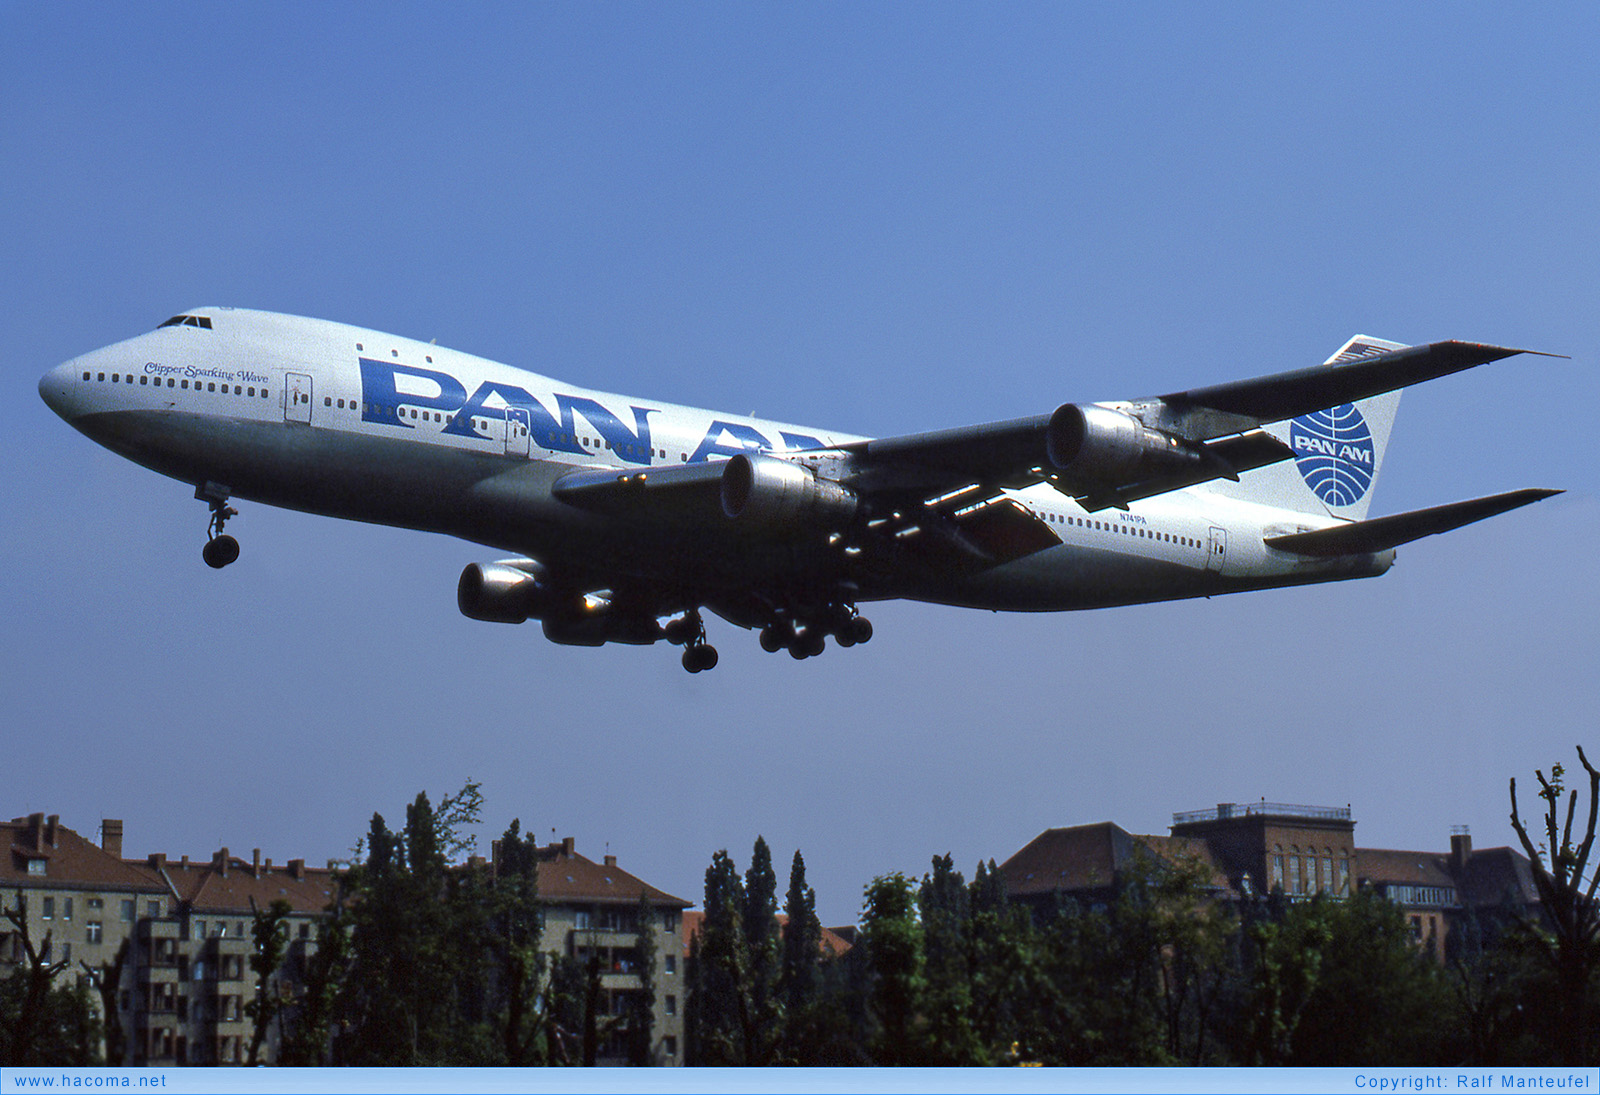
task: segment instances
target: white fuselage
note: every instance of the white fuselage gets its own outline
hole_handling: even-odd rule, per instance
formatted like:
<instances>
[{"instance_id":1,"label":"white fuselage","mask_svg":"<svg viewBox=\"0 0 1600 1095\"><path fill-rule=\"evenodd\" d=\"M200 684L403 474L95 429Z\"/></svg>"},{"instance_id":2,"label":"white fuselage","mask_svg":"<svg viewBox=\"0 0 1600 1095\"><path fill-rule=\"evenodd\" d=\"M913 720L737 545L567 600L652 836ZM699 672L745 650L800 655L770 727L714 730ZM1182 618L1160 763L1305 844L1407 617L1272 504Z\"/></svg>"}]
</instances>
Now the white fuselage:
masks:
<instances>
[{"instance_id":1,"label":"white fuselage","mask_svg":"<svg viewBox=\"0 0 1600 1095\"><path fill-rule=\"evenodd\" d=\"M632 472L711 462L748 452L784 454L833 449L865 438L591 390L442 347L337 323L246 310L203 309L191 314L211 324L177 323L68 361L43 377L40 394L56 412L99 443L163 474L235 497L333 516L441 532L535 558L578 583L680 590L680 600L714 603L717 591L845 581L860 601L899 597L986 608L1041 611L1108 606L1379 574L1390 566L1394 552L1319 560L1267 548L1262 538L1331 525L1333 519L1244 501L1199 486L1092 513L1046 484L1009 493L1041 518L1062 543L991 568L948 571L879 561L864 573L822 541L729 538L721 512L686 522L641 521L577 508L551 495L551 483L576 467Z\"/></svg>"}]
</instances>

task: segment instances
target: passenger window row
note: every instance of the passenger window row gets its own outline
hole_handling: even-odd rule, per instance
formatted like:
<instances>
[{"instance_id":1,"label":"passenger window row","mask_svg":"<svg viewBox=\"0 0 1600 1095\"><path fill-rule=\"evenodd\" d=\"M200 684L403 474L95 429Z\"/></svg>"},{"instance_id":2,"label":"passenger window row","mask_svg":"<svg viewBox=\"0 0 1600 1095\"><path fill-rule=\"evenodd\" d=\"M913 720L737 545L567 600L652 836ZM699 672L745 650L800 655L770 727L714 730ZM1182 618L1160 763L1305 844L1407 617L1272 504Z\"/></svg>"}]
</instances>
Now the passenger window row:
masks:
<instances>
[{"instance_id":1,"label":"passenger window row","mask_svg":"<svg viewBox=\"0 0 1600 1095\"><path fill-rule=\"evenodd\" d=\"M230 394L230 384L222 383L219 390L218 382L183 379L165 377L166 387L223 394ZM231 394L264 399L270 396L269 388L231 384ZM109 383L135 384L135 374L110 373ZM86 371L81 374L84 381L107 382L109 377L103 372L96 374ZM152 385L151 377L141 373L137 378L137 383L142 386ZM158 377L153 380L153 386L162 387L162 378Z\"/></svg>"},{"instance_id":2,"label":"passenger window row","mask_svg":"<svg viewBox=\"0 0 1600 1095\"><path fill-rule=\"evenodd\" d=\"M1164 532L1141 526L1107 522L1098 520L1054 513L1035 511L1036 515L1051 523L1079 527L1094 531L1101 531L1114 534L1127 535L1198 549L1203 547L1201 542L1193 538Z\"/></svg>"}]
</instances>

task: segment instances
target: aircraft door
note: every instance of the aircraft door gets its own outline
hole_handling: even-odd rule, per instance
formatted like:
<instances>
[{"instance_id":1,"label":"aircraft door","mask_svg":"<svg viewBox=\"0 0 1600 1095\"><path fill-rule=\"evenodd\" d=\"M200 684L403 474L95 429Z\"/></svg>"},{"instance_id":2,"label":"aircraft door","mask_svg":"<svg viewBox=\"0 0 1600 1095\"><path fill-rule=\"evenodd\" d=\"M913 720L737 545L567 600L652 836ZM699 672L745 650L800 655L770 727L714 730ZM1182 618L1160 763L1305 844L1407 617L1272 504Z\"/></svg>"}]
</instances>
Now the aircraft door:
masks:
<instances>
[{"instance_id":1,"label":"aircraft door","mask_svg":"<svg viewBox=\"0 0 1600 1095\"><path fill-rule=\"evenodd\" d=\"M310 375L290 372L285 375L284 421L310 424L312 403L312 379Z\"/></svg>"},{"instance_id":2,"label":"aircraft door","mask_svg":"<svg viewBox=\"0 0 1600 1095\"><path fill-rule=\"evenodd\" d=\"M1209 539L1206 569L1213 572L1221 573L1224 567L1227 538L1226 529L1219 527L1211 527L1209 533Z\"/></svg>"},{"instance_id":3,"label":"aircraft door","mask_svg":"<svg viewBox=\"0 0 1600 1095\"><path fill-rule=\"evenodd\" d=\"M505 451L508 455L529 456L530 450L531 422L529 412L526 408L508 406L505 413L506 417Z\"/></svg>"}]
</instances>

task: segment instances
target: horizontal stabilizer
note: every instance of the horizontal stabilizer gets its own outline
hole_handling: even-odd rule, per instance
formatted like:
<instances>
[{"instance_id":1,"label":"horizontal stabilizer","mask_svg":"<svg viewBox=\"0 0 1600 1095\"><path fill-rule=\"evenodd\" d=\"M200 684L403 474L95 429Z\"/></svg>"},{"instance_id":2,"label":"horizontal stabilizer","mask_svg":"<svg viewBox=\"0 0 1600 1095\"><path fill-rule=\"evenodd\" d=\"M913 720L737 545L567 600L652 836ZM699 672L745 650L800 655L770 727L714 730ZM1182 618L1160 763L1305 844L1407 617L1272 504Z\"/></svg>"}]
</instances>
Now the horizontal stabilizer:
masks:
<instances>
[{"instance_id":1,"label":"horizontal stabilizer","mask_svg":"<svg viewBox=\"0 0 1600 1095\"><path fill-rule=\"evenodd\" d=\"M1375 553L1430 535L1446 532L1546 498L1562 492L1548 489L1525 489L1516 491L1312 531L1268 538L1264 542L1270 548L1318 557Z\"/></svg>"}]
</instances>

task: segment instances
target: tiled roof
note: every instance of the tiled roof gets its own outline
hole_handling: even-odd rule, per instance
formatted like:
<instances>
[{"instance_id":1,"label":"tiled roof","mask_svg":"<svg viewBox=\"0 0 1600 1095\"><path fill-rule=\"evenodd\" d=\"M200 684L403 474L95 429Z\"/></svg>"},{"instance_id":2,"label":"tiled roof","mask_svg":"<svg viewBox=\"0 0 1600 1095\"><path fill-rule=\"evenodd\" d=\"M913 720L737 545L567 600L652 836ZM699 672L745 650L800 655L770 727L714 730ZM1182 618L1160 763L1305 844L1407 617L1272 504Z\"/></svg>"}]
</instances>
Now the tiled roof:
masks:
<instances>
[{"instance_id":1,"label":"tiled roof","mask_svg":"<svg viewBox=\"0 0 1600 1095\"><path fill-rule=\"evenodd\" d=\"M1047 830L1001 865L1010 896L1026 897L1052 893L1107 889L1115 883L1118 873L1127 867L1140 846L1158 859L1173 863L1182 858L1194 858L1208 870L1206 884L1213 890L1232 892L1233 888L1223 870L1217 864L1208 845L1198 838L1130 834L1111 822Z\"/></svg>"},{"instance_id":2,"label":"tiled roof","mask_svg":"<svg viewBox=\"0 0 1600 1095\"><path fill-rule=\"evenodd\" d=\"M1460 882L1460 895L1464 901L1475 905L1534 904L1540 900L1530 861L1522 854L1507 846L1473 851Z\"/></svg>"},{"instance_id":3,"label":"tiled roof","mask_svg":"<svg viewBox=\"0 0 1600 1095\"><path fill-rule=\"evenodd\" d=\"M1448 870L1449 856L1437 853L1397 850L1360 848L1356 853L1356 872L1358 879L1364 879L1376 884L1397 884L1453 888L1456 884Z\"/></svg>"},{"instance_id":4,"label":"tiled roof","mask_svg":"<svg viewBox=\"0 0 1600 1095\"><path fill-rule=\"evenodd\" d=\"M1114 884L1117 866L1129 853L1133 837L1112 822L1046 830L1000 865L1010 896L1017 897L1068 891L1108 888Z\"/></svg>"},{"instance_id":5,"label":"tiled roof","mask_svg":"<svg viewBox=\"0 0 1600 1095\"><path fill-rule=\"evenodd\" d=\"M50 841L51 826L37 816L0 823L0 842L11 851L0 862L0 885L115 890L139 892L166 891L165 884L110 854L72 830L58 824L53 825L54 843ZM29 874L28 862L41 858L46 862L45 875Z\"/></svg>"},{"instance_id":6,"label":"tiled roof","mask_svg":"<svg viewBox=\"0 0 1600 1095\"><path fill-rule=\"evenodd\" d=\"M224 870L218 860L201 863L144 865L144 869L155 875L164 874L181 900L188 901L195 912L225 912L248 914L253 904L264 913L276 899L288 901L294 913L319 914L326 911L332 903L337 885L332 870L300 867L297 871L285 866L260 867L236 858L230 858Z\"/></svg>"},{"instance_id":7,"label":"tiled roof","mask_svg":"<svg viewBox=\"0 0 1600 1095\"><path fill-rule=\"evenodd\" d=\"M642 893L651 904L687 908L691 903L652 886L612 864L598 864L575 852L564 850L563 845L553 845L544 850L538 862L538 891L541 899L553 903L576 901L637 905Z\"/></svg>"}]
</instances>

